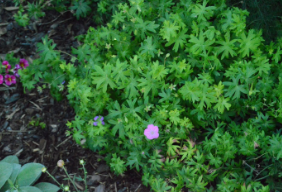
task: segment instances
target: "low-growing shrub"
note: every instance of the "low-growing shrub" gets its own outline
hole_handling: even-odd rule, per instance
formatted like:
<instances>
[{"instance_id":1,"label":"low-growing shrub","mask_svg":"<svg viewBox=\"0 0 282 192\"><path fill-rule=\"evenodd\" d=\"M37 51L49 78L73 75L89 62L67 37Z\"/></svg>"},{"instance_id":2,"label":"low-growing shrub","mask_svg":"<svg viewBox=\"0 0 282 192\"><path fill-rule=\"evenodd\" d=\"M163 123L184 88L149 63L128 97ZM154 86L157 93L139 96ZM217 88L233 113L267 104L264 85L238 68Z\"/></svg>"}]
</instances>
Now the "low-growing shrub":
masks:
<instances>
[{"instance_id":1,"label":"low-growing shrub","mask_svg":"<svg viewBox=\"0 0 282 192\"><path fill-rule=\"evenodd\" d=\"M265 45L262 32L246 28L247 11L237 8L227 7L224 0L182 0L178 1L166 0L132 0L118 4L116 12L112 16L112 20L104 26L89 29L87 34L77 37L83 44L76 49L72 48L73 58L68 62L60 58L61 52L55 50L56 45L46 37L38 46L41 57L26 70L19 72L23 86L31 90L41 78L50 85L52 94L57 98L61 98L62 81L67 88L67 98L76 111L76 119L67 124L76 142L95 151L106 155L106 160L116 174L121 174L128 168L143 172L142 182L146 185L150 185L154 191L179 191L185 187L194 192L203 191L254 191L267 192L281 189L281 176L282 138L280 126L282 121L281 100L282 83L281 70L281 41ZM80 63L77 67L73 65L76 60Z\"/></svg>"}]
</instances>

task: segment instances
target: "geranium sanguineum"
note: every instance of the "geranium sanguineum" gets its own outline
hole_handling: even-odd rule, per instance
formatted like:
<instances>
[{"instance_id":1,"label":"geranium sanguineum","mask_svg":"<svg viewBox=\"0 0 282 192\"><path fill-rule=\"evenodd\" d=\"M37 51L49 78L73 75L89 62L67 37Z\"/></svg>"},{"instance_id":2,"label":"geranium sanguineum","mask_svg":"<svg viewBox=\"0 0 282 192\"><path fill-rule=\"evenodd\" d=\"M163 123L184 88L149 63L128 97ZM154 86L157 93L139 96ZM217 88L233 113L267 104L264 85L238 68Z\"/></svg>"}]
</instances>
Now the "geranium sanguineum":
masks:
<instances>
[{"instance_id":1,"label":"geranium sanguineum","mask_svg":"<svg viewBox=\"0 0 282 192\"><path fill-rule=\"evenodd\" d=\"M150 124L146 127L148 128L144 130L144 135L150 140L155 139L159 137L159 135L158 131L159 131L158 127L153 125L154 124Z\"/></svg>"},{"instance_id":2,"label":"geranium sanguineum","mask_svg":"<svg viewBox=\"0 0 282 192\"><path fill-rule=\"evenodd\" d=\"M100 116L96 116L95 118L94 116L94 120L93 124L94 126L98 126L98 122L97 121L99 117ZM104 117L101 117L100 120L103 126L105 124L103 120L104 120Z\"/></svg>"},{"instance_id":3,"label":"geranium sanguineum","mask_svg":"<svg viewBox=\"0 0 282 192\"><path fill-rule=\"evenodd\" d=\"M16 84L16 77L13 75L5 75L5 81L6 85L10 86L12 84Z\"/></svg>"}]
</instances>

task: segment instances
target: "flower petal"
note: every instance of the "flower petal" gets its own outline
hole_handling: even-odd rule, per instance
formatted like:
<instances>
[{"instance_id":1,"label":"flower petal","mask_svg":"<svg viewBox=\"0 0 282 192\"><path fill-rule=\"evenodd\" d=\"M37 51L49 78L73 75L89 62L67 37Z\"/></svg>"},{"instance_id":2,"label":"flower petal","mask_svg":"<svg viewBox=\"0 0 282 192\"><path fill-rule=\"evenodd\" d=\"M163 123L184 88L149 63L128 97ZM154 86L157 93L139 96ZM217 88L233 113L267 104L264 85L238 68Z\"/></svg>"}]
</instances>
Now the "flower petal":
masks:
<instances>
[{"instance_id":1,"label":"flower petal","mask_svg":"<svg viewBox=\"0 0 282 192\"><path fill-rule=\"evenodd\" d=\"M98 121L96 120L100 117L98 116L96 116L95 118L94 116L94 121Z\"/></svg>"}]
</instances>

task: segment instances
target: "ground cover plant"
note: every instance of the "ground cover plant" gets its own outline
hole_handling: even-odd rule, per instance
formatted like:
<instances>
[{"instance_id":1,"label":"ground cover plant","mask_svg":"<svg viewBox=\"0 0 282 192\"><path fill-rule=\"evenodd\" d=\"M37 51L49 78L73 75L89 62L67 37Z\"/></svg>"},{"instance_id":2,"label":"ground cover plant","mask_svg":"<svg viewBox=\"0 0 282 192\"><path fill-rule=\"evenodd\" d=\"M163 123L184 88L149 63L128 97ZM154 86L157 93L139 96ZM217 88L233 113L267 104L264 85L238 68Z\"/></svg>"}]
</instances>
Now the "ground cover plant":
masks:
<instances>
[{"instance_id":1,"label":"ground cover plant","mask_svg":"<svg viewBox=\"0 0 282 192\"><path fill-rule=\"evenodd\" d=\"M103 26L89 29L88 34L76 37L83 43L78 49L72 48L71 61L62 60L55 44L46 37L38 45L41 57L33 62L30 67L19 72L24 87L31 90L40 79L50 86L52 95L59 100L62 96L61 91L66 87L68 92L67 97L76 112L75 120L67 124L70 129L68 134L72 134L77 143L107 156L106 160L116 174L122 174L127 168L143 172L143 183L150 186L156 191L179 191L185 187L192 191L279 191L282 187L279 181L281 175L282 139L280 127L282 114L281 107L281 41L265 45L261 31L246 28L247 11L232 7L227 7L224 0L174 1L165 0L153 1L132 0L121 2L112 16L112 20Z\"/></svg>"}]
</instances>

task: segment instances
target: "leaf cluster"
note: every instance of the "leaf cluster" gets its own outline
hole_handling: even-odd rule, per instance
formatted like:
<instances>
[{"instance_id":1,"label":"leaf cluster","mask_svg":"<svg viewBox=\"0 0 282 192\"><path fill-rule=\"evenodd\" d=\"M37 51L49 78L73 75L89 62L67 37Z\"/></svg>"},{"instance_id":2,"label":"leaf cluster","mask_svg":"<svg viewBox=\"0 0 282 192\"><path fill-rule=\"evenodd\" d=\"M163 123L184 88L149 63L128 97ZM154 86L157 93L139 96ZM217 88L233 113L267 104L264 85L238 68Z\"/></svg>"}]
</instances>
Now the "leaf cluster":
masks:
<instances>
[{"instance_id":1,"label":"leaf cluster","mask_svg":"<svg viewBox=\"0 0 282 192\"><path fill-rule=\"evenodd\" d=\"M261 31L246 28L247 11L234 7L228 7L223 0L201 0L196 2L184 0L174 2L170 0L131 0L111 6L104 1L99 2L99 11L103 14L112 11L111 20L102 26L90 27L87 34L77 37L83 44L76 49L72 47L72 57L69 62L62 60L52 41L44 38L42 43L38 45L41 57L22 76L23 85L30 89L34 84L29 85L30 80L35 82L41 81L49 83L54 95L61 95L58 88L65 79L67 85L65 94L76 113L76 118L68 124L69 130L78 144L106 155L106 160L116 174L122 174L127 167L143 171L143 183L150 186L156 191L179 191L185 187L192 191L266 191L279 189L279 172L281 172L281 132L279 128L282 122L281 81L281 45L276 42L265 44ZM147 140L143 132L150 123L159 127L159 139ZM93 126L93 118L100 115L105 117L105 125ZM80 64L74 67L75 61Z\"/></svg>"}]
</instances>

